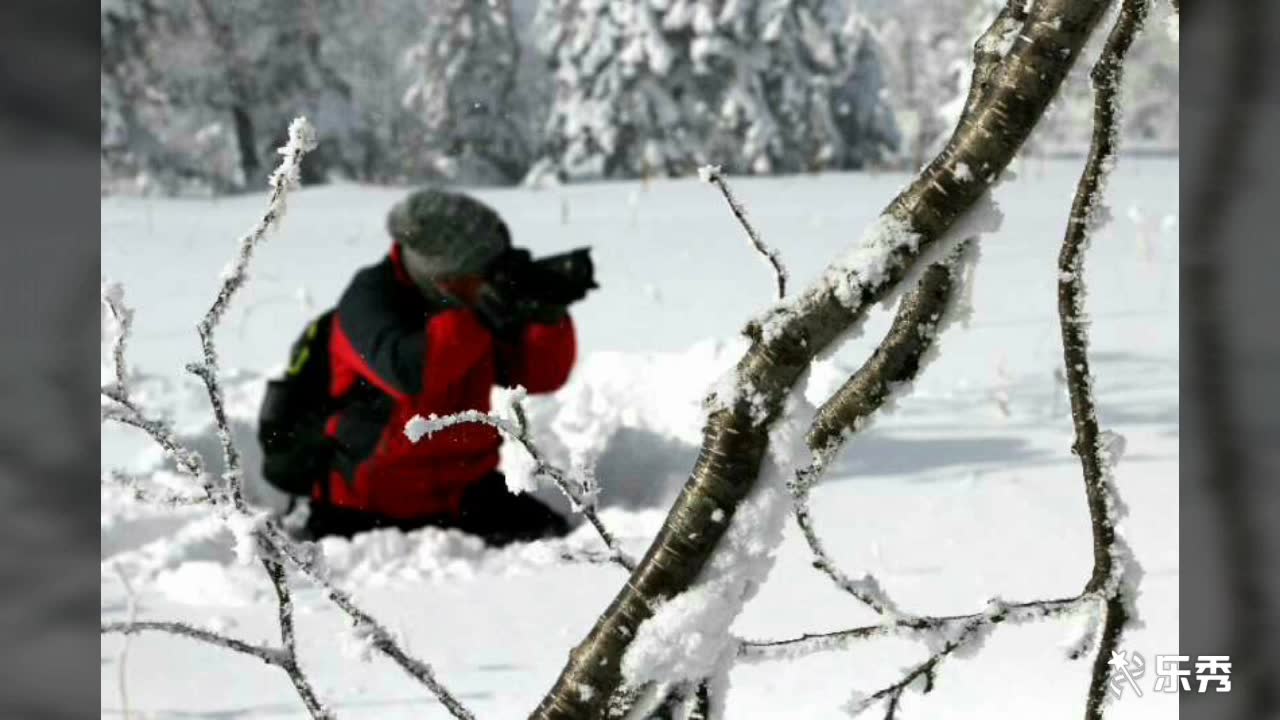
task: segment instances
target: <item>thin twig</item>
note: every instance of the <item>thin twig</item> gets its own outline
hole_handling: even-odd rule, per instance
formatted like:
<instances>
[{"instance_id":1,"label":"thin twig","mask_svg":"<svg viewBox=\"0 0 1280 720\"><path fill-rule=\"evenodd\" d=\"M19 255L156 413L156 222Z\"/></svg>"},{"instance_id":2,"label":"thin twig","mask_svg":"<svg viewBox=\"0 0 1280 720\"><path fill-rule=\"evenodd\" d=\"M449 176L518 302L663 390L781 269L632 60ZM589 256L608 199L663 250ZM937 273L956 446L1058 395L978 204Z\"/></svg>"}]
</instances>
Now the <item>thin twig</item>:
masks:
<instances>
[{"instance_id":1,"label":"thin twig","mask_svg":"<svg viewBox=\"0 0 1280 720\"><path fill-rule=\"evenodd\" d=\"M130 704L127 683L127 674L128 656L131 645L132 635L125 634L120 651L117 657L117 679L123 718L128 720L131 714ZM127 622L131 624L137 622L138 605L135 592L127 576L119 565L112 566L125 592L126 602Z\"/></svg>"},{"instance_id":2,"label":"thin twig","mask_svg":"<svg viewBox=\"0 0 1280 720\"><path fill-rule=\"evenodd\" d=\"M775 278L777 297L780 300L785 297L788 274L782 262L780 254L776 249L769 248L763 241L758 232L748 220L745 209L738 201L732 192L719 166L708 165L700 168L699 173L703 180L717 186L727 202L731 210L744 229L753 248L772 268Z\"/></svg>"},{"instance_id":3,"label":"thin twig","mask_svg":"<svg viewBox=\"0 0 1280 720\"><path fill-rule=\"evenodd\" d=\"M139 477L131 475L119 470L113 470L105 476L109 484L126 491L136 501L150 505L168 508L180 508L206 505L210 504L208 497L204 496L183 495L162 489L145 487Z\"/></svg>"},{"instance_id":4,"label":"thin twig","mask_svg":"<svg viewBox=\"0 0 1280 720\"><path fill-rule=\"evenodd\" d=\"M616 538L603 523L596 512L594 498L595 489L584 479L576 479L549 461L529 435L528 423L521 404L517 399L511 403L515 414L514 422L492 413L469 410L443 417L424 418L417 414L406 423L405 434L413 443L449 427L466 424L482 424L493 428L520 444L535 462L534 475L548 478L590 523L609 550L613 562L630 571L634 569L636 563L621 547Z\"/></svg>"},{"instance_id":5,"label":"thin twig","mask_svg":"<svg viewBox=\"0 0 1280 720\"><path fill-rule=\"evenodd\" d=\"M858 641L894 635L920 636L941 631L952 631L957 627L985 618L992 626L1012 617L1022 621L1060 616L1071 613L1098 600L1094 594L1082 594L1068 598L1028 601L1003 605L1007 612L996 617L984 612L943 616L912 616L896 618L878 624L831 632L806 634L790 639L762 641L741 641L738 648L738 659L749 662L765 662L796 658L818 653L846 650Z\"/></svg>"},{"instance_id":6,"label":"thin twig","mask_svg":"<svg viewBox=\"0 0 1280 720\"><path fill-rule=\"evenodd\" d=\"M225 279L215 301L198 326L204 362L189 364L186 369L204 380L222 447L226 469L219 487L203 470L203 457L182 445L165 423L145 417L119 382L101 392L116 404L103 407L102 417L140 428L178 462L180 468L198 480L215 511L228 523L233 518L248 518L255 522L248 532L275 587L284 649L260 647L179 623L103 624L103 632L164 631L201 640L255 656L286 671L312 717L331 717L312 690L296 658L291 597L279 557L293 565L324 589L330 599L359 625L369 628L374 647L427 687L458 720L473 720L473 715L437 681L430 666L409 655L376 620L359 608L346 593L333 586L315 557L315 546L304 547L287 536L274 522L258 523L257 517L244 500L240 456L235 447L218 378L218 362L213 333L235 292L245 283L251 253L267 232L283 215L286 191L297 184L301 156L314 145L314 134L306 120L300 117L290 126L289 143L280 153L286 157L271 177L272 192L267 213L241 241L238 259Z\"/></svg>"},{"instance_id":7,"label":"thin twig","mask_svg":"<svg viewBox=\"0 0 1280 720\"><path fill-rule=\"evenodd\" d=\"M1067 381L1075 433L1073 451L1080 459L1093 536L1094 567L1085 591L1099 591L1105 598L1102 627L1087 696L1086 719L1101 720L1111 668L1108 662L1126 624L1131 620L1132 585L1139 581L1130 565L1132 553L1115 527L1120 507L1110 469L1114 461L1099 429L1088 354L1087 319L1085 313L1084 255L1101 216L1106 180L1113 167L1118 137L1119 93L1125 57L1149 12L1150 0L1123 0L1120 13L1091 72L1095 95L1092 137L1089 152L1075 194L1059 258L1058 271L1058 306Z\"/></svg>"},{"instance_id":8,"label":"thin twig","mask_svg":"<svg viewBox=\"0 0 1280 720\"><path fill-rule=\"evenodd\" d=\"M280 666L283 661L283 653L277 648L254 645L225 635L195 627L185 623L174 621L137 621L133 622L123 622L101 623L101 634L116 633L130 635L142 632L159 632L186 637L204 642L254 657L269 665Z\"/></svg>"},{"instance_id":9,"label":"thin twig","mask_svg":"<svg viewBox=\"0 0 1280 720\"><path fill-rule=\"evenodd\" d=\"M284 655L281 666L287 674L311 716L317 720L330 720L333 716L332 712L318 699L307 677L301 669L297 655L292 600L284 567L276 560L264 557L260 559L276 592L278 608L278 619L281 632L282 650Z\"/></svg>"},{"instance_id":10,"label":"thin twig","mask_svg":"<svg viewBox=\"0 0 1280 720\"><path fill-rule=\"evenodd\" d=\"M888 333L869 359L818 410L807 438L814 460L809 466L799 471L788 483L794 501L794 515L813 556L813 566L828 576L837 587L851 595L879 614L898 615L899 610L870 573L856 580L845 574L828 555L814 527L808 501L810 490L834 460L845 443L889 398L894 386L914 380L923 368L923 359L932 348L942 321L954 296L963 259L973 240L960 245L946 260L929 266L914 289L903 298Z\"/></svg>"}]
</instances>

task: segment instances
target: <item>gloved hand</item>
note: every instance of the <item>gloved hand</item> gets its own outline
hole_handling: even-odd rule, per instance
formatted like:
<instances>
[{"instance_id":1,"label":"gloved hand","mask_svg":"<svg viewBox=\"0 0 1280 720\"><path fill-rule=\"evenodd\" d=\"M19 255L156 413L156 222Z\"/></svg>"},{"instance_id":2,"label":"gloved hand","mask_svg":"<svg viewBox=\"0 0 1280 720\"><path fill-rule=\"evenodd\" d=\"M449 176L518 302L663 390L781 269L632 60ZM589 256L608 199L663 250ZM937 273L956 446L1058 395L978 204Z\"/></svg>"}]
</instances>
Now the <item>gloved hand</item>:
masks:
<instances>
[{"instance_id":1,"label":"gloved hand","mask_svg":"<svg viewBox=\"0 0 1280 720\"><path fill-rule=\"evenodd\" d=\"M528 276L533 262L530 252L522 248L512 248L497 259L487 273L486 281L478 293L474 308L481 319L496 335L510 337L530 322L550 324L557 322L565 316L565 306L549 304L527 297L519 285L519 279Z\"/></svg>"},{"instance_id":2,"label":"gloved hand","mask_svg":"<svg viewBox=\"0 0 1280 720\"><path fill-rule=\"evenodd\" d=\"M520 297L507 288L487 282L478 293L474 308L482 323L499 337L513 337L529 323L554 324L565 317L565 310L564 306L548 305L529 299Z\"/></svg>"}]
</instances>

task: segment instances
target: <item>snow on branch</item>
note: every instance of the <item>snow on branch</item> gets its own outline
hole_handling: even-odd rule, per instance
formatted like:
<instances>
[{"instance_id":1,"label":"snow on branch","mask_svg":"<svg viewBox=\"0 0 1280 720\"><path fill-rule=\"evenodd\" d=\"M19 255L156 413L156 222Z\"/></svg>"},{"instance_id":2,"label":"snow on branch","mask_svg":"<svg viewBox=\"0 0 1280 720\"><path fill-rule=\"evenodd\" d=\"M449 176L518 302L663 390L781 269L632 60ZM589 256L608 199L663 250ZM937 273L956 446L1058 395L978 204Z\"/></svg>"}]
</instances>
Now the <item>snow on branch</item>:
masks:
<instances>
[{"instance_id":1,"label":"snow on branch","mask_svg":"<svg viewBox=\"0 0 1280 720\"><path fill-rule=\"evenodd\" d=\"M1013 621L1019 624L1047 618L1066 616L1089 607L1099 599L1095 594L1083 593L1074 597L998 604L1002 612L993 612L990 605L982 612L942 616L903 616L877 624L823 633L807 633L794 638L779 640L744 640L739 642L737 654L740 660L756 663L795 659L819 653L850 650L861 641L874 638L894 636L926 640L926 645L936 650L944 649L947 641L975 621L983 621L992 626L1007 621Z\"/></svg>"},{"instance_id":2,"label":"snow on branch","mask_svg":"<svg viewBox=\"0 0 1280 720\"><path fill-rule=\"evenodd\" d=\"M178 621L142 621L101 623L101 634L119 634L130 635L142 632L160 632L190 638L254 657L269 665L280 667L283 662L283 652L276 648L251 644L244 641Z\"/></svg>"},{"instance_id":3,"label":"snow on branch","mask_svg":"<svg viewBox=\"0 0 1280 720\"><path fill-rule=\"evenodd\" d=\"M197 326L203 353L203 362L187 364L187 370L201 378L205 385L211 404L225 460L226 471L223 479L237 509L244 507L241 485L241 471L238 452L234 445L225 410L223 394L218 376L218 359L214 338L214 332L235 294L248 280L248 265L256 248L263 240L268 230L277 225L285 213L287 193L299 185L302 156L317 146L315 131L305 117L297 117L289 125L287 144L276 151L284 158L269 177L268 183L271 188L267 210L251 230L240 240L237 258L226 273L215 300Z\"/></svg>"},{"instance_id":4,"label":"snow on branch","mask_svg":"<svg viewBox=\"0 0 1280 720\"><path fill-rule=\"evenodd\" d=\"M808 500L810 491L834 460L848 438L864 428L878 410L892 405L896 395L907 390L936 352L935 339L951 318L956 291L967 266L976 260L976 239L964 240L945 260L930 264L910 293L903 297L888 333L870 357L818 410L806 438L813 461L788 481L793 500L795 519L813 556L813 566L830 578L835 585L890 621L901 612L870 573L856 580L843 572L829 556L814 526Z\"/></svg>"},{"instance_id":5,"label":"snow on branch","mask_svg":"<svg viewBox=\"0 0 1280 720\"><path fill-rule=\"evenodd\" d=\"M119 283L104 283L101 288L101 301L111 314L115 326L112 341L112 354L115 382L101 389L103 395L126 406L130 404L127 379L126 348L131 333L134 314L132 309L128 308L124 300L124 287Z\"/></svg>"},{"instance_id":6,"label":"snow on branch","mask_svg":"<svg viewBox=\"0 0 1280 720\"><path fill-rule=\"evenodd\" d=\"M747 218L745 209L734 196L719 166L711 165L702 165L698 171L701 180L717 186L720 190L733 213L743 227L753 248L772 268L775 278L778 301L785 297L788 274L782 262L780 254L776 249L769 248L763 241L758 232Z\"/></svg>"},{"instance_id":7,"label":"snow on branch","mask_svg":"<svg viewBox=\"0 0 1280 720\"><path fill-rule=\"evenodd\" d=\"M1087 319L1084 312L1083 253L1102 213L1100 207L1106 175L1113 165L1118 107L1116 98L1125 53L1146 16L1150 0L1126 0L1092 74L1096 89L1094 138L1074 202L1059 262L1059 312L1076 435L1073 449L1081 460L1093 533L1094 563L1092 575L1077 597L1012 604L994 601L982 613L944 617L910 617L891 619L878 625L770 642L744 642L739 645L739 658L756 661L790 658L814 652L844 649L856 640L891 634L921 635L932 648L929 658L908 670L900 680L868 696L858 695L845 708L856 714L881 701L888 719L896 717L905 691L916 686L926 693L933 685L938 666L944 658L974 651L994 625L1004 622L1026 622L1086 612L1083 636L1068 648L1068 657L1079 658L1097 645L1086 706L1086 718L1101 720L1110 668L1107 663L1124 627L1135 620L1134 600L1141 571L1117 526L1124 512L1111 472L1123 446L1120 437L1099 431L1087 354ZM840 435L830 431L826 435L838 443ZM834 422L833 431L847 426Z\"/></svg>"},{"instance_id":8,"label":"snow on branch","mask_svg":"<svg viewBox=\"0 0 1280 720\"><path fill-rule=\"evenodd\" d=\"M163 489L146 487L142 483L140 478L115 469L104 477L104 484L118 488L129 494L135 501L147 504L171 509L209 504L208 496L184 495Z\"/></svg>"},{"instance_id":9,"label":"snow on branch","mask_svg":"<svg viewBox=\"0 0 1280 720\"><path fill-rule=\"evenodd\" d=\"M787 412L785 404L816 355L827 351L863 323L870 308L897 288L926 252L977 202L1010 163L1051 102L1109 3L1105 0L1036 0L978 108L958 127L941 153L893 198L864 236L805 290L776 303L763 318L747 326L751 344L719 392L710 399L700 453L686 483L654 541L625 584L575 649L555 682L531 716L539 720L562 720L603 715L616 691L628 681L622 665L642 626L695 583L725 540L728 524L714 519L732 519L761 483L771 426ZM594 689L589 698L577 692L582 685ZM735 615L741 606L736 602L726 612Z\"/></svg>"},{"instance_id":10,"label":"snow on branch","mask_svg":"<svg viewBox=\"0 0 1280 720\"><path fill-rule=\"evenodd\" d=\"M1026 20L1025 0L1006 0L1005 4L990 24L974 43L973 50L973 69L971 74L970 85L960 119L960 123L965 122L986 98L991 81L1011 46L1014 33L1021 27Z\"/></svg>"},{"instance_id":11,"label":"snow on branch","mask_svg":"<svg viewBox=\"0 0 1280 720\"><path fill-rule=\"evenodd\" d=\"M1136 622L1135 601L1141 570L1117 526L1124 512L1111 471L1119 455L1118 437L1100 431L1088 354L1088 320L1085 310L1084 258L1093 232L1106 215L1103 197L1108 176L1114 166L1119 124L1119 92L1125 58L1137 32L1141 30L1150 9L1150 0L1124 0L1118 17L1090 74L1094 88L1093 134L1084 169L1077 186L1059 258L1058 271L1058 306L1067 383L1075 434L1072 450L1080 458L1093 535L1094 567L1085 590L1099 593L1104 599L1102 624L1087 697L1086 719L1101 720L1110 671L1109 660L1125 627Z\"/></svg>"},{"instance_id":12,"label":"snow on branch","mask_svg":"<svg viewBox=\"0 0 1280 720\"><path fill-rule=\"evenodd\" d=\"M205 474L202 456L181 444L166 423L146 417L129 396L125 376L123 332L131 315L123 304L123 293L113 287L102 296L122 330L114 342L117 379L112 387L104 387L101 394L112 402L102 408L102 417L141 429L178 462L179 468L200 482L209 504L236 539L237 552L243 559L257 555L275 589L282 647L257 646L181 623L149 621L102 624L102 633L166 632L200 640L254 656L285 671L306 708L313 718L331 718L331 712L318 700L297 659L292 599L284 563L293 566L322 588L330 599L370 636L373 646L428 688L456 719L473 720L474 716L436 679L430 666L410 656L381 624L356 605L346 593L332 585L320 559L318 545L293 541L277 522L253 510L244 500L240 457L232 438L218 376L218 362L213 333L236 291L246 283L253 250L283 215L287 191L298 184L302 156L315 146L314 131L304 117L290 124L288 144L279 150L284 159L270 177L271 190L266 213L241 241L237 259L226 275L215 301L198 326L204 362L187 364L187 370L203 379L209 397L227 468L220 486ZM152 494L149 499L173 500L162 494Z\"/></svg>"},{"instance_id":13,"label":"snow on branch","mask_svg":"<svg viewBox=\"0 0 1280 720\"><path fill-rule=\"evenodd\" d=\"M545 478L551 481L572 504L573 508L587 518L608 549L611 561L629 571L634 569L636 563L621 547L616 538L606 527L596 511L596 499L600 489L593 475L587 468L577 468L567 472L551 463L532 440L522 403L525 394L523 388L517 388L506 396L504 401L509 407L510 418L502 412L487 413L469 410L443 417L433 415L427 419L417 414L406 423L404 433L412 443L451 427L467 424L482 424L492 427L521 445L534 462L530 474L534 479ZM509 488L514 480L508 477Z\"/></svg>"}]
</instances>

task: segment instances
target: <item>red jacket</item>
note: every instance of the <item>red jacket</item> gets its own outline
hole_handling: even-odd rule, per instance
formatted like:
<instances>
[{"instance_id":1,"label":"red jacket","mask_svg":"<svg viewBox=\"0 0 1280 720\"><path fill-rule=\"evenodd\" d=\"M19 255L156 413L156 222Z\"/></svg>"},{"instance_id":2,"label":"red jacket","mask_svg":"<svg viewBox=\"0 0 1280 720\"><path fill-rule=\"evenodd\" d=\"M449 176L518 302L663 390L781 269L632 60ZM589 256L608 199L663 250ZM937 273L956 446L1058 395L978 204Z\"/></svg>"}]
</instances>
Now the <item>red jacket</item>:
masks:
<instances>
[{"instance_id":1,"label":"red jacket","mask_svg":"<svg viewBox=\"0 0 1280 720\"><path fill-rule=\"evenodd\" d=\"M326 433L336 441L337 453L327 488L317 488L313 500L403 521L456 512L464 489L497 468L501 437L492 427L475 424L455 426L412 444L403 429L414 414L443 416L465 410L488 411L491 387L522 385L531 393L548 393L564 385L575 360L576 343L573 325L568 316L555 325L529 324L513 342L498 340L481 324L472 310L446 301L425 299L402 269L398 244L383 261L358 272L338 303L330 339L332 397L339 399L342 408L330 418Z\"/></svg>"}]
</instances>

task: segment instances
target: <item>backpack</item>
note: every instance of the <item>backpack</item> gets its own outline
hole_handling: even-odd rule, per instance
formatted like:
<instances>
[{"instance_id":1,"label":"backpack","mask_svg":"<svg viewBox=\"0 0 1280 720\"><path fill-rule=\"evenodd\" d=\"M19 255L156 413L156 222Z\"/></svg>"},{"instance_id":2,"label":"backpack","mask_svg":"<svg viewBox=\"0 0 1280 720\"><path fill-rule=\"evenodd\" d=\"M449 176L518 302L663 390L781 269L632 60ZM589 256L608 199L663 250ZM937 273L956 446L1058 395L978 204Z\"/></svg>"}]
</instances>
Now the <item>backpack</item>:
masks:
<instances>
[{"instance_id":1,"label":"backpack","mask_svg":"<svg viewBox=\"0 0 1280 720\"><path fill-rule=\"evenodd\" d=\"M330 396L330 367L329 340L334 310L330 309L313 320L291 347L289 364L282 378L268 380L259 414L258 439L262 452L262 476L273 486L292 495L310 495L313 485L327 479L335 445L325 434L325 424L338 405Z\"/></svg>"}]
</instances>

